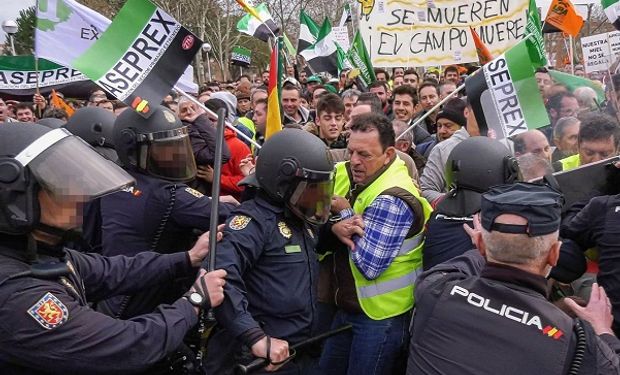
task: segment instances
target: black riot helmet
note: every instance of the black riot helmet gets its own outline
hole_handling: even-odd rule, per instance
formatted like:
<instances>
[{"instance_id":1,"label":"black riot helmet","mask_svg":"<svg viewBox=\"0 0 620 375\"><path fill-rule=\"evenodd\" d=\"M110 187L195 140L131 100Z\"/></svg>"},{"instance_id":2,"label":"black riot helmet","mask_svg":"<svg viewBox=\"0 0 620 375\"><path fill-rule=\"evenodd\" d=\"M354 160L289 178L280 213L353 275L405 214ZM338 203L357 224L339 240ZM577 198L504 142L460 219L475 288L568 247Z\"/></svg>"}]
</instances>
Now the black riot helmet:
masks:
<instances>
[{"instance_id":1,"label":"black riot helmet","mask_svg":"<svg viewBox=\"0 0 620 375\"><path fill-rule=\"evenodd\" d=\"M496 140L487 137L479 136L469 138L461 142L453 149L448 158L445 169L445 179L449 192L444 200L439 203L436 211L443 214L453 216L468 216L480 211L481 194L485 192L491 187L496 185L513 183L521 179L517 161L512 155L508 147Z\"/></svg>"},{"instance_id":2,"label":"black riot helmet","mask_svg":"<svg viewBox=\"0 0 620 375\"><path fill-rule=\"evenodd\" d=\"M297 217L313 224L324 223L327 219L330 211L334 182L334 165L326 146L319 138L299 129L284 129L269 138L261 148L256 165L255 179L260 189L266 193L271 199L285 204Z\"/></svg>"},{"instance_id":3,"label":"black riot helmet","mask_svg":"<svg viewBox=\"0 0 620 375\"><path fill-rule=\"evenodd\" d=\"M159 105L154 107L149 118L144 118L135 111L127 110L120 114L114 124L114 144L122 165L127 169L171 181L187 181L193 179L196 173L196 165L189 136L188 129L172 111L165 107Z\"/></svg>"},{"instance_id":4,"label":"black riot helmet","mask_svg":"<svg viewBox=\"0 0 620 375\"><path fill-rule=\"evenodd\" d=\"M36 123L47 127L52 129L56 129L64 126L66 122L60 119L52 117L47 117L39 120Z\"/></svg>"},{"instance_id":5,"label":"black riot helmet","mask_svg":"<svg viewBox=\"0 0 620 375\"><path fill-rule=\"evenodd\" d=\"M0 232L11 234L27 234L39 225L40 208L38 198L39 189L43 189L51 196L58 200L77 200L84 202L132 185L135 181L132 177L115 164L101 156L82 140L74 136L65 129L52 129L38 124L22 123L17 124L7 123L0 125Z\"/></svg>"},{"instance_id":6,"label":"black riot helmet","mask_svg":"<svg viewBox=\"0 0 620 375\"><path fill-rule=\"evenodd\" d=\"M113 136L114 123L116 118L112 112L98 107L84 107L77 110L70 118L64 126L68 130L73 134L81 138L86 142L95 148L95 150L108 159L113 161L118 164L119 160L118 156L114 149Z\"/></svg>"}]
</instances>

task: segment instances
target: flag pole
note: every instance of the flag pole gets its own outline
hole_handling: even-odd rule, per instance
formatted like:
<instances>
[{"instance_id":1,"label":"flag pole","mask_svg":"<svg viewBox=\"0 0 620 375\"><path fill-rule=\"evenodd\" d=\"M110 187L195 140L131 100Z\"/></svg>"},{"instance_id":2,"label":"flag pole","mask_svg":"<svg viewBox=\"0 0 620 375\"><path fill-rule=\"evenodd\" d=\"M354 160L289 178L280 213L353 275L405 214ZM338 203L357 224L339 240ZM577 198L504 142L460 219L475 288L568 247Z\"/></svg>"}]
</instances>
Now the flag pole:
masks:
<instances>
[{"instance_id":1,"label":"flag pole","mask_svg":"<svg viewBox=\"0 0 620 375\"><path fill-rule=\"evenodd\" d=\"M181 89L177 85L173 88L180 94L202 109L208 114L215 117L218 117L217 113L214 112L208 108L202 103L192 96ZM249 137L233 126L230 122L226 121L225 126L232 130L240 137L249 142L259 149L262 147L256 141Z\"/></svg>"},{"instance_id":2,"label":"flag pole","mask_svg":"<svg viewBox=\"0 0 620 375\"><path fill-rule=\"evenodd\" d=\"M574 55L573 39L572 35L569 35L569 45L570 53L569 51L571 66L571 74L574 75Z\"/></svg>"},{"instance_id":3,"label":"flag pole","mask_svg":"<svg viewBox=\"0 0 620 375\"><path fill-rule=\"evenodd\" d=\"M36 76L36 80L35 93L36 95L40 95L40 91L39 82L40 81L38 63L38 59L36 47L36 36L33 44L35 48L33 49L34 65ZM37 105L35 105L37 118L41 120L42 114L41 108ZM35 7L35 12L38 12L39 8L39 0L36 0L35 4L36 8ZM38 22L38 17L35 17L35 22ZM35 27L36 29L36 25L35 23Z\"/></svg>"},{"instance_id":4,"label":"flag pole","mask_svg":"<svg viewBox=\"0 0 620 375\"><path fill-rule=\"evenodd\" d=\"M448 95L429 110L425 114L420 117L400 135L396 138L396 142L405 136L404 135L410 131L423 121L435 111L454 96L465 88L465 82L463 84L456 88L456 90Z\"/></svg>"}]
</instances>

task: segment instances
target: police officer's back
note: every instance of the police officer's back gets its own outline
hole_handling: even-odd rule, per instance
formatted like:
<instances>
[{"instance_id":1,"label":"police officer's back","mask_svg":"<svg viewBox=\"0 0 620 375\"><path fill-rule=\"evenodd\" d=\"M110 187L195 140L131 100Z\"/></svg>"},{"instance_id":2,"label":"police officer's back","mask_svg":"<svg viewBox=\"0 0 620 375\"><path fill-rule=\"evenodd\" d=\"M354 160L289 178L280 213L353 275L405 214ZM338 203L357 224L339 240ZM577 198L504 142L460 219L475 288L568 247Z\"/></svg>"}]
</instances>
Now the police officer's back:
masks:
<instances>
[{"instance_id":1,"label":"police officer's back","mask_svg":"<svg viewBox=\"0 0 620 375\"><path fill-rule=\"evenodd\" d=\"M146 288L181 275L195 278L197 267L206 254L206 244L201 242L189 252L169 255L145 253L133 258L123 257L107 258L94 254L85 255L63 247L62 240L67 231L79 226L81 220L80 207L89 200L132 185L134 180L119 167L102 157L64 129L51 129L35 124L0 124L0 374L33 374L52 373L67 374L128 373L143 370L176 349L186 333L197 321L197 308L187 299L180 299L138 319L125 321L110 318L91 309L89 303L117 294ZM193 288L203 300L217 305L223 298L223 271L218 271L220 276L213 278L214 273L199 277L208 283L209 299L199 283Z\"/></svg>"},{"instance_id":2,"label":"police officer's back","mask_svg":"<svg viewBox=\"0 0 620 375\"><path fill-rule=\"evenodd\" d=\"M608 300L598 291L591 298L591 302L600 308L593 314L586 314L573 303L568 303L580 316L588 318L592 325L583 320L575 321L546 299L546 276L559 258L558 232L560 221L561 195L546 186L518 183L497 186L482 195L480 221L470 233L480 252L473 250L433 268L422 275L417 285L416 294L417 307L413 328L407 373L412 374L588 374L617 374L620 369L618 358L620 346L611 332L610 307L605 304Z\"/></svg>"},{"instance_id":3,"label":"police officer's back","mask_svg":"<svg viewBox=\"0 0 620 375\"><path fill-rule=\"evenodd\" d=\"M114 145L122 165L136 179L136 186L102 198L100 205L102 221L102 254L107 256L120 255L134 255L143 251L156 251L162 253L173 253L188 248L195 240L194 229L205 231L209 229L211 200L183 183L195 177L196 167L187 128L171 111L162 106L156 106L147 120L134 111L124 111L116 120L114 127ZM176 299L187 286L187 280L172 280L157 290L130 297L119 297L100 303L97 308L108 315L119 317L129 317L150 311L160 303ZM219 210L221 220L226 217L232 205L222 204Z\"/></svg>"},{"instance_id":4,"label":"police officer's back","mask_svg":"<svg viewBox=\"0 0 620 375\"><path fill-rule=\"evenodd\" d=\"M329 213L333 188L333 163L328 155L326 146L319 139L304 131L295 129L286 129L270 137L263 146L257 162L255 175L250 175L250 182L258 187L256 197L241 204L228 220L223 239L217 246L216 267L227 270L229 283L226 289L227 300L215 313L221 329L210 339L208 366L209 372L220 374L230 371L231 360L248 359L248 353L265 358L270 351L272 361L276 362L288 357L288 346L308 338L312 335L315 312L318 259L314 249L316 241L316 224L324 223ZM298 373L297 364L292 363L279 370L283 373Z\"/></svg>"}]
</instances>

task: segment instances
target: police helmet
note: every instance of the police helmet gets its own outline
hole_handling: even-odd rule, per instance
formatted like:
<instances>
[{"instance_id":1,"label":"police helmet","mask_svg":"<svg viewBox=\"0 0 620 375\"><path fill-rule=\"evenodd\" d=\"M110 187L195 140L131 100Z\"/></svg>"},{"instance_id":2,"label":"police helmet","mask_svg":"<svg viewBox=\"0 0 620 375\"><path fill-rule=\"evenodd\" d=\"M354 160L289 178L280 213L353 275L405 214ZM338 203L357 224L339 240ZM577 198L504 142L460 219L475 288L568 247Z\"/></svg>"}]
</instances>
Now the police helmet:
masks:
<instances>
[{"instance_id":1,"label":"police helmet","mask_svg":"<svg viewBox=\"0 0 620 375\"><path fill-rule=\"evenodd\" d=\"M56 129L64 126L66 122L60 119L52 117L47 117L41 119L37 121L37 124L39 124L47 127L52 129Z\"/></svg>"},{"instance_id":2,"label":"police helmet","mask_svg":"<svg viewBox=\"0 0 620 375\"><path fill-rule=\"evenodd\" d=\"M193 179L196 173L196 165L189 136L188 129L172 111L162 105L157 105L152 110L152 114L146 119L135 111L127 110L120 114L115 122L113 141L121 163L127 169L171 181L187 181Z\"/></svg>"},{"instance_id":3,"label":"police helmet","mask_svg":"<svg viewBox=\"0 0 620 375\"><path fill-rule=\"evenodd\" d=\"M307 132L299 129L285 129L271 136L264 144L257 159L255 176L258 186L273 200L284 203L299 218L314 224L324 223L327 219L329 214L333 192L334 165L327 148L321 140Z\"/></svg>"},{"instance_id":4,"label":"police helmet","mask_svg":"<svg viewBox=\"0 0 620 375\"><path fill-rule=\"evenodd\" d=\"M64 127L73 134L81 138L92 146L97 146L101 147L114 148L113 139L113 132L115 117L113 113L102 108L96 107L84 107L77 110L68 120Z\"/></svg>"},{"instance_id":5,"label":"police helmet","mask_svg":"<svg viewBox=\"0 0 620 375\"><path fill-rule=\"evenodd\" d=\"M6 123L0 125L0 232L11 234L27 234L39 225L40 211L38 197L39 190L43 189L58 201L70 199L84 202L132 185L135 179L113 163L102 157L83 141L64 129L51 129L42 125L29 123L23 124Z\"/></svg>"},{"instance_id":6,"label":"police helmet","mask_svg":"<svg viewBox=\"0 0 620 375\"><path fill-rule=\"evenodd\" d=\"M487 191L490 187L501 184L511 184L521 179L518 164L507 146L496 140L487 137L479 136L469 138L458 144L449 155L445 168L445 179L449 192L444 200L439 203L436 211L448 215L469 216L479 211L481 194Z\"/></svg>"}]
</instances>

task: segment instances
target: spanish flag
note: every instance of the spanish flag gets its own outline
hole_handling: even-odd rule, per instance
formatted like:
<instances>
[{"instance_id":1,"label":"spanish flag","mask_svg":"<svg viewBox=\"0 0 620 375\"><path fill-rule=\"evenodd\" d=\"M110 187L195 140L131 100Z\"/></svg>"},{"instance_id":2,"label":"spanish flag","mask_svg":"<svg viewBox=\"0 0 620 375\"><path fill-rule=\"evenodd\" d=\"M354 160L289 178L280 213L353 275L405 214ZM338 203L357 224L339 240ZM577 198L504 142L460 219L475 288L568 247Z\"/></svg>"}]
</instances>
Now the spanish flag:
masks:
<instances>
[{"instance_id":1,"label":"spanish flag","mask_svg":"<svg viewBox=\"0 0 620 375\"><path fill-rule=\"evenodd\" d=\"M484 65L492 60L493 58L490 52L484 43L483 43L475 29L470 26L470 30L475 44L480 64L480 65Z\"/></svg>"},{"instance_id":2,"label":"spanish flag","mask_svg":"<svg viewBox=\"0 0 620 375\"><path fill-rule=\"evenodd\" d=\"M579 34L584 22L582 17L576 13L574 6L569 0L553 0L546 17L543 30L544 33L563 32L572 36L575 37Z\"/></svg>"},{"instance_id":3,"label":"spanish flag","mask_svg":"<svg viewBox=\"0 0 620 375\"><path fill-rule=\"evenodd\" d=\"M282 129L282 123L280 103L280 97L281 81L283 69L283 64L280 51L282 47L282 38L278 37L271 53L268 89L268 103L265 136L265 140Z\"/></svg>"}]
</instances>

